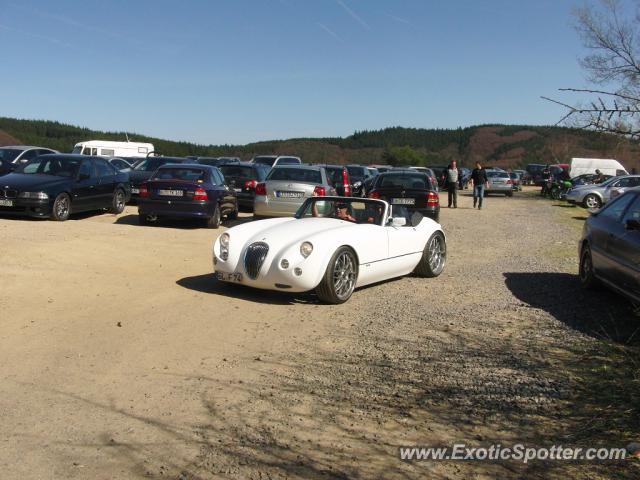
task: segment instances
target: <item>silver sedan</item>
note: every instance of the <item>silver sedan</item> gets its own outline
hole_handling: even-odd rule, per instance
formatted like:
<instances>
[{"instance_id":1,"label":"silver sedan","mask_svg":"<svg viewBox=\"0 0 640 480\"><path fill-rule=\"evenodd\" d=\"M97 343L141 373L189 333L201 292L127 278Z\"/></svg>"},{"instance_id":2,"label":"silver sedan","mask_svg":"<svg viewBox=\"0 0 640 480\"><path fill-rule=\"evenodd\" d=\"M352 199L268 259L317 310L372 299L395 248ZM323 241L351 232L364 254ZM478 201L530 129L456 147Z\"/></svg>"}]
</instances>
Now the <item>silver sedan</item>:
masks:
<instances>
[{"instance_id":1,"label":"silver sedan","mask_svg":"<svg viewBox=\"0 0 640 480\"><path fill-rule=\"evenodd\" d=\"M494 170L490 170L486 172L488 180L487 186L485 189L485 193L500 193L510 197L513 196L513 183L509 174L505 171Z\"/></svg>"},{"instance_id":2,"label":"silver sedan","mask_svg":"<svg viewBox=\"0 0 640 480\"><path fill-rule=\"evenodd\" d=\"M628 189L633 187L640 186L640 175L623 176L613 177L600 184L579 185L571 188L566 195L566 200L572 204L579 204L588 209L596 209L608 202L611 198L623 193Z\"/></svg>"},{"instance_id":3,"label":"silver sedan","mask_svg":"<svg viewBox=\"0 0 640 480\"><path fill-rule=\"evenodd\" d=\"M336 196L337 192L328 177L324 167L286 165L288 166L277 166L271 169L264 182L257 185L255 189L254 212L254 218L267 217L288 217L294 215L307 198L315 196Z\"/></svg>"}]
</instances>

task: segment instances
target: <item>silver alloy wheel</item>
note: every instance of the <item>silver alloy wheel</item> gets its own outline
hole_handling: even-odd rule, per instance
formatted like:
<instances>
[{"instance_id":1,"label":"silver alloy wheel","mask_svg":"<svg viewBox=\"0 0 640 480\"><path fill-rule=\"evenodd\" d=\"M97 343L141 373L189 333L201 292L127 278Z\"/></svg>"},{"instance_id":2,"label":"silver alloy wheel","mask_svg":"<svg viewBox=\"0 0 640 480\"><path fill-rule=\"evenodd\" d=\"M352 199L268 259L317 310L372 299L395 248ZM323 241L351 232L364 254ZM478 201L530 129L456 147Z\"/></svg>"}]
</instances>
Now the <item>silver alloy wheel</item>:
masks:
<instances>
[{"instance_id":1,"label":"silver alloy wheel","mask_svg":"<svg viewBox=\"0 0 640 480\"><path fill-rule=\"evenodd\" d=\"M334 263L333 274L333 283L336 296L342 300L349 297L353 291L355 286L356 274L354 261L351 255L347 251L343 251L336 259Z\"/></svg>"},{"instance_id":2,"label":"silver alloy wheel","mask_svg":"<svg viewBox=\"0 0 640 480\"><path fill-rule=\"evenodd\" d=\"M444 263L445 257L445 251L442 238L437 235L433 236L428 245L429 265L433 273L435 273L440 271Z\"/></svg>"},{"instance_id":3,"label":"silver alloy wheel","mask_svg":"<svg viewBox=\"0 0 640 480\"><path fill-rule=\"evenodd\" d=\"M57 199L55 203L56 215L60 218L64 218L68 215L69 211L69 199L65 194Z\"/></svg>"},{"instance_id":4,"label":"silver alloy wheel","mask_svg":"<svg viewBox=\"0 0 640 480\"><path fill-rule=\"evenodd\" d=\"M588 209L597 208L600 206L600 201L595 195L591 194L585 198L585 203Z\"/></svg>"},{"instance_id":5,"label":"silver alloy wheel","mask_svg":"<svg viewBox=\"0 0 640 480\"><path fill-rule=\"evenodd\" d=\"M119 211L123 211L125 207L125 195L123 191L118 189L116 193L115 205L117 210Z\"/></svg>"}]
</instances>

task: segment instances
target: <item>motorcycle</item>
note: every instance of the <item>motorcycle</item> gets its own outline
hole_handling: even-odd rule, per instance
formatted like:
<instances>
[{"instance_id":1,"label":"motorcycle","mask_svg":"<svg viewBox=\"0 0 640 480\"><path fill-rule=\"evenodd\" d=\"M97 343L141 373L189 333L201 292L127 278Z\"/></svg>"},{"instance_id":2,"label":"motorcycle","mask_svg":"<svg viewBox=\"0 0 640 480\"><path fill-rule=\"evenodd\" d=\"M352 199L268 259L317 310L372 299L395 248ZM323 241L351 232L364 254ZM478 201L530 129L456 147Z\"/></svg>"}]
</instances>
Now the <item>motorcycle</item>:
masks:
<instances>
[{"instance_id":1,"label":"motorcycle","mask_svg":"<svg viewBox=\"0 0 640 480\"><path fill-rule=\"evenodd\" d=\"M560 200L565 198L567 193L572 186L572 181L564 180L553 181L549 189L549 194L552 199L556 200Z\"/></svg>"}]
</instances>

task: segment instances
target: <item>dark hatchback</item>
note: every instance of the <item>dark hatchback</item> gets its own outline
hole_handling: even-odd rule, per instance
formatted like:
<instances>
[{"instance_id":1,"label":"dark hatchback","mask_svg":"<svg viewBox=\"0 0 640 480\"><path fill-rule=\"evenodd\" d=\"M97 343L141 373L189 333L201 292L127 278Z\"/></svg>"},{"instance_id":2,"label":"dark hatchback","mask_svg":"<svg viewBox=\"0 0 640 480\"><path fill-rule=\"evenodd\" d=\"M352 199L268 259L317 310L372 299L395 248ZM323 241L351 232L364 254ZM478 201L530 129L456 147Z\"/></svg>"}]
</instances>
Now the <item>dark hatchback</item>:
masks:
<instances>
[{"instance_id":1,"label":"dark hatchback","mask_svg":"<svg viewBox=\"0 0 640 480\"><path fill-rule=\"evenodd\" d=\"M635 302L640 302L640 187L628 191L591 215L585 222L579 246L579 274L582 285L586 287L593 287L598 281Z\"/></svg>"},{"instance_id":2,"label":"dark hatchback","mask_svg":"<svg viewBox=\"0 0 640 480\"><path fill-rule=\"evenodd\" d=\"M232 220L238 217L238 204L235 192L226 185L224 177L217 167L196 164L162 165L153 174L151 178L140 186L140 192L138 204L139 221L142 225L157 221L160 218L183 218L204 219L208 228L218 228L221 222L222 215Z\"/></svg>"},{"instance_id":3,"label":"dark hatchback","mask_svg":"<svg viewBox=\"0 0 640 480\"><path fill-rule=\"evenodd\" d=\"M255 189L258 183L263 182L270 170L270 166L245 162L244 163L230 164L219 167L227 183L236 193L239 205L245 208L253 209L255 194Z\"/></svg>"},{"instance_id":4,"label":"dark hatchback","mask_svg":"<svg viewBox=\"0 0 640 480\"><path fill-rule=\"evenodd\" d=\"M368 196L370 198L385 200L395 208L404 207L409 211L417 211L435 221L439 221L440 206L438 193L429 176L425 173L413 170L394 170L385 173L379 174L373 184Z\"/></svg>"},{"instance_id":5,"label":"dark hatchback","mask_svg":"<svg viewBox=\"0 0 640 480\"><path fill-rule=\"evenodd\" d=\"M64 221L73 213L105 209L117 214L122 212L130 195L129 174L117 170L103 158L80 155L71 155L53 154L40 156L22 165L13 173L3 176L0 180L0 214L13 214L37 217L49 217L55 220Z\"/></svg>"},{"instance_id":6,"label":"dark hatchback","mask_svg":"<svg viewBox=\"0 0 640 480\"><path fill-rule=\"evenodd\" d=\"M189 163L193 164L197 162L192 159L181 157L176 157L161 156L157 157L149 157L145 159L137 165L129 172L129 176L131 185L131 199L136 201L139 197L139 192L141 184L148 180L159 167L168 164L178 164Z\"/></svg>"},{"instance_id":7,"label":"dark hatchback","mask_svg":"<svg viewBox=\"0 0 640 480\"><path fill-rule=\"evenodd\" d=\"M371 170L365 166L359 165L347 165L347 170L350 178L351 184L351 192L352 196L356 197L360 197L364 196L365 192L365 181L371 177L375 176L372 170Z\"/></svg>"}]
</instances>

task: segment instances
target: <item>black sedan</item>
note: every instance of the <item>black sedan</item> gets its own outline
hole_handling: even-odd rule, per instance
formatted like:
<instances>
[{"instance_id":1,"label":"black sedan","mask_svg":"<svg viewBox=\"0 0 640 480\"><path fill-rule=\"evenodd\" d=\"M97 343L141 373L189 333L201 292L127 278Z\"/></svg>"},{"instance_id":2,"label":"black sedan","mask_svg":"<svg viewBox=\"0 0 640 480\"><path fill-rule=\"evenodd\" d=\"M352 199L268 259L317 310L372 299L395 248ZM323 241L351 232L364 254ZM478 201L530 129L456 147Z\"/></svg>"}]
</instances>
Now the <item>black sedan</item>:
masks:
<instances>
[{"instance_id":1,"label":"black sedan","mask_svg":"<svg viewBox=\"0 0 640 480\"><path fill-rule=\"evenodd\" d=\"M599 282L636 302L640 302L640 187L628 191L591 215L585 222L579 248L580 265L579 270L580 280L583 286L590 287Z\"/></svg>"},{"instance_id":2,"label":"black sedan","mask_svg":"<svg viewBox=\"0 0 640 480\"><path fill-rule=\"evenodd\" d=\"M404 170L395 169L378 175L372 185L368 197L387 201L395 210L401 208L405 209L410 212L416 211L438 222L440 209L439 198L436 188L428 175L422 172L410 169Z\"/></svg>"},{"instance_id":3,"label":"black sedan","mask_svg":"<svg viewBox=\"0 0 640 480\"><path fill-rule=\"evenodd\" d=\"M159 168L153 174L151 178L140 186L138 206L140 224L144 225L156 221L160 218L183 218L204 219L208 228L218 228L221 222L221 217L225 216L229 219L237 219L238 211L238 204L235 192L225 184L225 179L217 167L195 164L183 164L181 165L166 165Z\"/></svg>"},{"instance_id":4,"label":"black sedan","mask_svg":"<svg viewBox=\"0 0 640 480\"><path fill-rule=\"evenodd\" d=\"M159 157L149 157L142 161L129 172L129 174L131 185L131 200L138 200L140 185L149 179L156 170L161 166L168 164L196 163L196 161L192 159L180 157L157 156Z\"/></svg>"},{"instance_id":5,"label":"black sedan","mask_svg":"<svg viewBox=\"0 0 640 480\"><path fill-rule=\"evenodd\" d=\"M271 168L265 165L245 162L243 163L227 164L219 167L228 185L236 192L240 206L253 210L255 194L255 189L258 183L263 182Z\"/></svg>"},{"instance_id":6,"label":"black sedan","mask_svg":"<svg viewBox=\"0 0 640 480\"><path fill-rule=\"evenodd\" d=\"M122 212L130 195L130 187L127 173L120 172L101 157L53 154L40 156L22 165L14 172L2 177L0 181L0 213L23 215L38 217L48 217L60 221L68 220L70 213L106 209L116 214Z\"/></svg>"}]
</instances>

